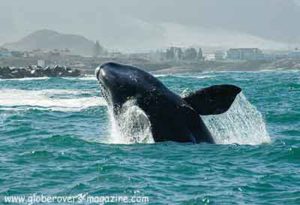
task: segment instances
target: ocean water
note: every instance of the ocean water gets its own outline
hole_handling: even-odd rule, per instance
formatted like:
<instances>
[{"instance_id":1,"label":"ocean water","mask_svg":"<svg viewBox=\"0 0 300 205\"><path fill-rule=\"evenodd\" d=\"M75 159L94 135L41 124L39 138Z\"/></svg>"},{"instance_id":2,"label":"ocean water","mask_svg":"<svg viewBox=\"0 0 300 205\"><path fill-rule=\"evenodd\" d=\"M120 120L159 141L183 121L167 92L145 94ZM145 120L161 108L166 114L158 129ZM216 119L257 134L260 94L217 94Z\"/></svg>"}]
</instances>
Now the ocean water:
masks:
<instances>
[{"instance_id":1,"label":"ocean water","mask_svg":"<svg viewBox=\"0 0 300 205\"><path fill-rule=\"evenodd\" d=\"M94 197L121 196L138 199L145 199L148 203L141 202L136 204L300 204L300 71L263 71L261 72L216 72L189 74L161 75L157 77L173 91L183 96L192 91L215 84L230 83L240 86L243 90L227 113L221 115L204 117L205 122L211 131L218 144L181 144L172 142L154 143L147 122L147 116L133 104L128 103L121 128L117 127L103 98L101 98L97 82L93 76L80 78L45 78L14 80L0 80L0 204L7 203L8 196L22 196L27 200L23 204L30 204L33 195L62 196L90 196ZM44 203L37 201L33 204L72 204L71 202L55 201ZM77 201L77 204L103 204L105 201ZM125 204L125 201L118 201L110 204Z\"/></svg>"}]
</instances>

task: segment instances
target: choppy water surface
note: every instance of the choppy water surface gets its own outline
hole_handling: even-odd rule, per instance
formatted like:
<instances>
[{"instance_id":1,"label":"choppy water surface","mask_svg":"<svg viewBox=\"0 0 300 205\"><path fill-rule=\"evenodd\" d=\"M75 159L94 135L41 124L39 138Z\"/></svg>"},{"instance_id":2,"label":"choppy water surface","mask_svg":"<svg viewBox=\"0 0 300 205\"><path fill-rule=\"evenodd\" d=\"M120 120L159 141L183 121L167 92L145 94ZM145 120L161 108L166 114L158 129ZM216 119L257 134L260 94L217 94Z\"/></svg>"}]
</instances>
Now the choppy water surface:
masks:
<instances>
[{"instance_id":1,"label":"choppy water surface","mask_svg":"<svg viewBox=\"0 0 300 205\"><path fill-rule=\"evenodd\" d=\"M209 85L227 83L237 84L244 92L238 97L229 112L221 115L205 117L204 120L219 144L215 145L202 144L196 145L167 142L154 144L148 131L149 126L143 122L140 126L142 131L131 133L132 124L125 124L126 132L120 132L109 119L109 111L104 100L100 96L98 85L94 77L76 78L49 78L14 80L0 80L0 202L3 203L4 196L37 194L56 195L75 195L85 193L95 196L113 195L148 196L150 204L300 204L300 72L291 71L287 72L219 72L178 75L162 75L158 77L174 92L182 95ZM146 119L134 117L141 114L139 110L129 103L123 122L130 122L137 118L141 122Z\"/></svg>"}]
</instances>

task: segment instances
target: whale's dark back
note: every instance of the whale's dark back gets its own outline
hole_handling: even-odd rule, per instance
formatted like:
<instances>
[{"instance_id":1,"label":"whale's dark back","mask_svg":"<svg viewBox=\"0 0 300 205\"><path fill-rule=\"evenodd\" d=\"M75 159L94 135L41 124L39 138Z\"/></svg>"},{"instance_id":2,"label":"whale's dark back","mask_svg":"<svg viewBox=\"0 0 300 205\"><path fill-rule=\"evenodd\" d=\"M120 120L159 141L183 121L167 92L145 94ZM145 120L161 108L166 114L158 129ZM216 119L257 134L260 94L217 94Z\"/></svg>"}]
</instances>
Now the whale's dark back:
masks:
<instances>
[{"instance_id":1,"label":"whale's dark back","mask_svg":"<svg viewBox=\"0 0 300 205\"><path fill-rule=\"evenodd\" d=\"M202 143L200 142L214 143L213 138L201 118L200 114L206 115L211 114L219 114L227 111L234 100L235 96L241 91L238 87L231 85L222 85L214 86L196 92L185 98L182 98L168 89L156 78L150 74L136 67L114 63L106 63L99 67L96 72L97 77L99 81L104 87L109 94L112 102L111 105L117 110L129 99L134 99L136 103L147 115L150 121L153 138L157 142L168 141L185 142ZM119 114L116 110L115 116Z\"/></svg>"},{"instance_id":2,"label":"whale's dark back","mask_svg":"<svg viewBox=\"0 0 300 205\"><path fill-rule=\"evenodd\" d=\"M152 133L153 137L156 142L168 141L185 142L189 142L198 143L202 142L215 143L210 133L203 122L201 118L194 109L187 104L181 97L168 90L167 92L163 92L163 94L159 92L152 92L149 96L138 98L137 103L140 108L144 110L148 117L151 123Z\"/></svg>"}]
</instances>

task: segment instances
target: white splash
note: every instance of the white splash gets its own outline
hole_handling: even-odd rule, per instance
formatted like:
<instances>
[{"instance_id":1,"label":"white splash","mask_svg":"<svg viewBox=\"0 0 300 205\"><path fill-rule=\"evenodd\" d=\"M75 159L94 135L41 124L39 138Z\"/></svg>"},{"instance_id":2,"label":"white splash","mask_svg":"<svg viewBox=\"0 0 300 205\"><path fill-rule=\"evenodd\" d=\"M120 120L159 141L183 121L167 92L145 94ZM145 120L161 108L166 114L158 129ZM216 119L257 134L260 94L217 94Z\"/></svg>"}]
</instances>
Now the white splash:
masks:
<instances>
[{"instance_id":1,"label":"white splash","mask_svg":"<svg viewBox=\"0 0 300 205\"><path fill-rule=\"evenodd\" d=\"M151 131L151 125L149 120L147 116L142 109L137 106L134 100L128 100L123 106L119 114L116 119L111 108L108 109L110 118L111 128L111 135L108 143L121 144L147 143L154 143Z\"/></svg>"},{"instance_id":2,"label":"white splash","mask_svg":"<svg viewBox=\"0 0 300 205\"><path fill-rule=\"evenodd\" d=\"M202 116L205 123L211 132L217 144L245 144L254 145L272 142L267 131L265 123L261 114L246 98L241 92L236 98L230 109L226 113L219 115ZM113 114L112 108L108 108L111 126L111 134L107 140L108 143L122 144L145 143L154 143L151 131L151 124L146 114L136 104L134 100L129 100L124 104L119 116L115 117Z\"/></svg>"},{"instance_id":3,"label":"white splash","mask_svg":"<svg viewBox=\"0 0 300 205\"><path fill-rule=\"evenodd\" d=\"M217 144L244 144L255 145L263 143L267 143L272 142L266 128L266 126L261 113L250 103L241 92L236 98L230 109L226 112L220 115L201 116L207 126L211 132Z\"/></svg>"},{"instance_id":4,"label":"white splash","mask_svg":"<svg viewBox=\"0 0 300 205\"><path fill-rule=\"evenodd\" d=\"M5 106L9 107L16 106L30 106L40 108L44 108L61 111L79 111L86 108L96 106L105 106L106 104L105 100L102 98L94 96L90 97L82 97L76 96L80 94L89 93L89 91L70 90L60 89L35 90L7 89L0 89L0 106ZM68 95L68 98L52 97L56 95Z\"/></svg>"}]
</instances>

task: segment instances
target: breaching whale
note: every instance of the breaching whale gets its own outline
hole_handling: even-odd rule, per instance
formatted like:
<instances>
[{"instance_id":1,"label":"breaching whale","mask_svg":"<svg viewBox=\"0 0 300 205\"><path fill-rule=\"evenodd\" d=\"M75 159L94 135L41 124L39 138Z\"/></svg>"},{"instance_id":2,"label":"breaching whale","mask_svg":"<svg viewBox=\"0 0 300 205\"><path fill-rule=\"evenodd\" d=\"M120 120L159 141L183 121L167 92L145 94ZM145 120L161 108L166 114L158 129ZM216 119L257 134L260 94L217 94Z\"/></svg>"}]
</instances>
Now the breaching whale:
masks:
<instances>
[{"instance_id":1,"label":"breaching whale","mask_svg":"<svg viewBox=\"0 0 300 205\"><path fill-rule=\"evenodd\" d=\"M147 116L151 124L151 130L153 138L155 142L170 141L199 143L203 142L210 143L215 143L211 134L201 118L201 115L215 115L223 113L229 109L235 98L241 92L241 88L234 85L216 85L196 91L183 98L171 91L159 80L149 73L136 67L110 62L102 65L96 68L95 73L100 85L102 93L106 100L108 105L112 107L115 118L118 118L123 105L129 100L135 100L137 106L143 110Z\"/></svg>"}]
</instances>

